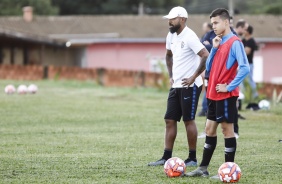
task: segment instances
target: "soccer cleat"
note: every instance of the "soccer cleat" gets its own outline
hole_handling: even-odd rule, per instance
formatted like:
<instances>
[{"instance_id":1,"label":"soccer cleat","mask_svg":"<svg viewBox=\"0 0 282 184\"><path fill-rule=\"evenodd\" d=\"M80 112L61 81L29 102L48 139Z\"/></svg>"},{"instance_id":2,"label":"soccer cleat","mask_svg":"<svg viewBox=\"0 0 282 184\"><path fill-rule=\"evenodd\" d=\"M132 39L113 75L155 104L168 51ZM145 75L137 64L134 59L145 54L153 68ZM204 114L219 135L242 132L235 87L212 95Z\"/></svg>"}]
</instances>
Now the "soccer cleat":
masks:
<instances>
[{"instance_id":1,"label":"soccer cleat","mask_svg":"<svg viewBox=\"0 0 282 184\"><path fill-rule=\"evenodd\" d=\"M157 166L164 165L166 161L166 159L165 159L161 158L163 159L157 160L158 161L148 163L148 166Z\"/></svg>"},{"instance_id":2,"label":"soccer cleat","mask_svg":"<svg viewBox=\"0 0 282 184\"><path fill-rule=\"evenodd\" d=\"M184 161L187 168L188 167L196 167L197 165L197 161L194 161L189 158Z\"/></svg>"},{"instance_id":3,"label":"soccer cleat","mask_svg":"<svg viewBox=\"0 0 282 184\"><path fill-rule=\"evenodd\" d=\"M206 138L206 134L207 133L203 132L198 136L199 139L204 138Z\"/></svg>"},{"instance_id":4,"label":"soccer cleat","mask_svg":"<svg viewBox=\"0 0 282 184\"><path fill-rule=\"evenodd\" d=\"M191 177L208 177L209 175L208 171L205 169L201 169L203 168L199 167L195 170L184 174L184 176Z\"/></svg>"}]
</instances>

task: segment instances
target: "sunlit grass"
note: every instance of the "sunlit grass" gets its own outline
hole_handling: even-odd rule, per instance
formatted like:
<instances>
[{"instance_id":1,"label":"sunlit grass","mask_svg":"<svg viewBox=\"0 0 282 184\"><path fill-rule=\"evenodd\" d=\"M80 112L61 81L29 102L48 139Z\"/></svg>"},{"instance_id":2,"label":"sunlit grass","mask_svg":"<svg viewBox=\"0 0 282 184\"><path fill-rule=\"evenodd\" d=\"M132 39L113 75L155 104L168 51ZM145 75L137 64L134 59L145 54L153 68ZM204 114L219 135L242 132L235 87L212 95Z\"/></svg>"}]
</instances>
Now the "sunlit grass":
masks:
<instances>
[{"instance_id":1,"label":"sunlit grass","mask_svg":"<svg viewBox=\"0 0 282 184\"><path fill-rule=\"evenodd\" d=\"M3 91L0 95L0 113L1 117L0 124L0 183L214 183L218 182L210 179L196 178L168 178L164 175L162 167L148 167L147 163L160 158L163 151L164 122L163 117L166 106L167 92L161 92L156 89L136 88L107 88L101 87L90 81L86 82L66 81L44 81L32 82L38 85L39 89L38 93L34 95L5 95L4 90L5 85L12 83L17 86L22 83L30 84L30 81L0 81L0 87ZM282 168L282 144L277 141L282 138L282 107L279 103L269 111L244 111L240 113L248 119L239 121L240 129L236 158L236 162L241 168L243 174L240 183L281 183L280 175ZM173 155L186 160L187 154L187 144L183 124L179 123L179 131L176 141ZM224 161L224 149L223 138L219 129L218 145L213 157L209 170L211 174L216 174L218 168ZM201 161L204 139L198 139L197 158ZM199 132L203 131L205 119L196 117ZM195 168L187 168L188 172Z\"/></svg>"}]
</instances>

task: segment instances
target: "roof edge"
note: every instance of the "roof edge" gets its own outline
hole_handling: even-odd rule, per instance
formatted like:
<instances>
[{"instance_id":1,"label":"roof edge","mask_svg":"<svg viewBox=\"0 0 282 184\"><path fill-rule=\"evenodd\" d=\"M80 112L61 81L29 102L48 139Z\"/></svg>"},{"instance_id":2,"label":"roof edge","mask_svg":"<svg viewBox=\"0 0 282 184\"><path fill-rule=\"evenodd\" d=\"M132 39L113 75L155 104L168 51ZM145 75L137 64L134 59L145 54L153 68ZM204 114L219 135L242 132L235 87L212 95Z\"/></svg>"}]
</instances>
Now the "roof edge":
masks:
<instances>
[{"instance_id":1,"label":"roof edge","mask_svg":"<svg viewBox=\"0 0 282 184\"><path fill-rule=\"evenodd\" d=\"M165 38L95 38L93 39L72 39L68 40L69 44L74 45L85 45L101 43L165 43Z\"/></svg>"},{"instance_id":2,"label":"roof edge","mask_svg":"<svg viewBox=\"0 0 282 184\"><path fill-rule=\"evenodd\" d=\"M270 43L270 42L275 43L282 43L282 38L281 37L273 38L259 37L255 37L255 39L257 42Z\"/></svg>"}]
</instances>

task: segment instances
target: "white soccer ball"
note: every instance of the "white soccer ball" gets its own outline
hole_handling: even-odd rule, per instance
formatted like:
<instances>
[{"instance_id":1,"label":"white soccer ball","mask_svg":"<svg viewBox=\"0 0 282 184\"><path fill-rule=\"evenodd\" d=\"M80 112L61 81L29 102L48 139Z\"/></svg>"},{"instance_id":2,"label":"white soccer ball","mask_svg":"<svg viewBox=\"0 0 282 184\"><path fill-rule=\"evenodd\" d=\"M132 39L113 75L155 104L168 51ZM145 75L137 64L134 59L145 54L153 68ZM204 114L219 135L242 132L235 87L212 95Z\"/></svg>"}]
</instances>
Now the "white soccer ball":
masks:
<instances>
[{"instance_id":1,"label":"white soccer ball","mask_svg":"<svg viewBox=\"0 0 282 184\"><path fill-rule=\"evenodd\" d=\"M218 175L221 181L225 183L234 183L239 181L241 177L241 170L239 166L236 163L232 162L225 162L219 167L218 171Z\"/></svg>"},{"instance_id":2,"label":"white soccer ball","mask_svg":"<svg viewBox=\"0 0 282 184\"><path fill-rule=\"evenodd\" d=\"M32 94L34 94L38 91L38 87L34 84L30 84L28 87L28 92Z\"/></svg>"},{"instance_id":3,"label":"white soccer ball","mask_svg":"<svg viewBox=\"0 0 282 184\"><path fill-rule=\"evenodd\" d=\"M183 160L177 157L173 157L169 159L165 162L164 166L164 170L165 174L169 177L178 177L183 176L186 170L186 166Z\"/></svg>"},{"instance_id":4,"label":"white soccer ball","mask_svg":"<svg viewBox=\"0 0 282 184\"><path fill-rule=\"evenodd\" d=\"M26 85L19 85L17 89L18 94L26 94L28 90Z\"/></svg>"},{"instance_id":5,"label":"white soccer ball","mask_svg":"<svg viewBox=\"0 0 282 184\"><path fill-rule=\"evenodd\" d=\"M16 89L13 85L10 84L6 86L4 90L6 94L11 94L15 93Z\"/></svg>"},{"instance_id":6,"label":"white soccer ball","mask_svg":"<svg viewBox=\"0 0 282 184\"><path fill-rule=\"evenodd\" d=\"M261 100L258 105L260 109L267 110L271 109L270 108L270 102L267 100Z\"/></svg>"}]
</instances>

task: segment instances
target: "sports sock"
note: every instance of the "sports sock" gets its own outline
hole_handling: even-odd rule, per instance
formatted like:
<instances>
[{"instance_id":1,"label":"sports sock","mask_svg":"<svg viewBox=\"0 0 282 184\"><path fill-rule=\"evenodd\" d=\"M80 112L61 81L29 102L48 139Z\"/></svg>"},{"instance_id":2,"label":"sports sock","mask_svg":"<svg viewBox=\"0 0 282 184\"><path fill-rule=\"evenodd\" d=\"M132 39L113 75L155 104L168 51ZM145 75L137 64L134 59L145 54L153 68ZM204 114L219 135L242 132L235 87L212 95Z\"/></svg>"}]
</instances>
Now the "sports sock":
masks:
<instances>
[{"instance_id":1,"label":"sports sock","mask_svg":"<svg viewBox=\"0 0 282 184\"><path fill-rule=\"evenodd\" d=\"M189 150L188 160L189 159L193 161L197 161L196 158L196 150Z\"/></svg>"},{"instance_id":2,"label":"sports sock","mask_svg":"<svg viewBox=\"0 0 282 184\"><path fill-rule=\"evenodd\" d=\"M225 138L225 162L234 162L235 155L237 144L236 142L236 138L234 137L232 138Z\"/></svg>"},{"instance_id":3,"label":"sports sock","mask_svg":"<svg viewBox=\"0 0 282 184\"><path fill-rule=\"evenodd\" d=\"M162 159L168 160L168 159L172 157L172 150L165 149L164 152Z\"/></svg>"},{"instance_id":4,"label":"sports sock","mask_svg":"<svg viewBox=\"0 0 282 184\"><path fill-rule=\"evenodd\" d=\"M204 148L202 161L200 165L201 167L204 166L208 166L212 157L214 151L216 147L217 141L217 137L212 137L206 136L206 138Z\"/></svg>"}]
</instances>

